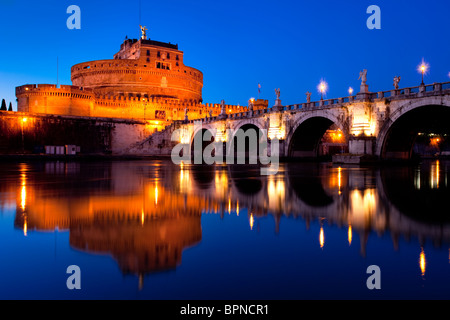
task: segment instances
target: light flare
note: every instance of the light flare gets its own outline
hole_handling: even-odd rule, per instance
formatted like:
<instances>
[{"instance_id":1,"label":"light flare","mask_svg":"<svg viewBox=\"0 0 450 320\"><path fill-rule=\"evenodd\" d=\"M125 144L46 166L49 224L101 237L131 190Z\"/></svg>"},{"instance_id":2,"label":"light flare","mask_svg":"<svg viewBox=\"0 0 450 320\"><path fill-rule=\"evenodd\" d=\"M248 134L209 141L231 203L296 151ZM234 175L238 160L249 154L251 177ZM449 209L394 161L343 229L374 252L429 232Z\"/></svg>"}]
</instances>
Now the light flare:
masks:
<instances>
[{"instance_id":1,"label":"light flare","mask_svg":"<svg viewBox=\"0 0 450 320\"><path fill-rule=\"evenodd\" d=\"M423 248L421 248L421 251L419 259L419 263L421 271L422 278L425 274L426 270L426 259L425 254Z\"/></svg>"}]
</instances>

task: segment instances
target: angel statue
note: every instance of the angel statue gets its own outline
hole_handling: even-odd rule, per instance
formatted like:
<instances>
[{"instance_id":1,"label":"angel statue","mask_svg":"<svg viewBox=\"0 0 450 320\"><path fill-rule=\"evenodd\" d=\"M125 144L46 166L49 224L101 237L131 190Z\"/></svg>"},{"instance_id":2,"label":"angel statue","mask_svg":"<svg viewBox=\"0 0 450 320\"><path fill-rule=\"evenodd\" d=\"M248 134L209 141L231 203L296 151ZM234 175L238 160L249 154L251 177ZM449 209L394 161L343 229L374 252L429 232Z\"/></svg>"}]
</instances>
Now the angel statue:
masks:
<instances>
[{"instance_id":1,"label":"angel statue","mask_svg":"<svg viewBox=\"0 0 450 320\"><path fill-rule=\"evenodd\" d=\"M275 89L275 92L278 100L280 97L280 89Z\"/></svg>"},{"instance_id":2,"label":"angel statue","mask_svg":"<svg viewBox=\"0 0 450 320\"><path fill-rule=\"evenodd\" d=\"M367 71L365 68L364 70L360 72L360 75L358 79L359 81L361 78L362 84L363 85L365 85L367 80Z\"/></svg>"},{"instance_id":3,"label":"angel statue","mask_svg":"<svg viewBox=\"0 0 450 320\"><path fill-rule=\"evenodd\" d=\"M396 76L395 78L394 76L394 86L396 90L399 88L399 83L401 79L401 78L400 76Z\"/></svg>"},{"instance_id":4,"label":"angel statue","mask_svg":"<svg viewBox=\"0 0 450 320\"><path fill-rule=\"evenodd\" d=\"M312 102L311 101L311 92L306 92L307 102L308 103Z\"/></svg>"},{"instance_id":5,"label":"angel statue","mask_svg":"<svg viewBox=\"0 0 450 320\"><path fill-rule=\"evenodd\" d=\"M222 116L223 114L227 114L226 113L225 101L223 100L221 100L221 112Z\"/></svg>"},{"instance_id":6,"label":"angel statue","mask_svg":"<svg viewBox=\"0 0 450 320\"><path fill-rule=\"evenodd\" d=\"M141 39L146 40L147 40L146 32L148 29L144 26L142 26L140 25L141 32L142 36L141 34Z\"/></svg>"}]
</instances>

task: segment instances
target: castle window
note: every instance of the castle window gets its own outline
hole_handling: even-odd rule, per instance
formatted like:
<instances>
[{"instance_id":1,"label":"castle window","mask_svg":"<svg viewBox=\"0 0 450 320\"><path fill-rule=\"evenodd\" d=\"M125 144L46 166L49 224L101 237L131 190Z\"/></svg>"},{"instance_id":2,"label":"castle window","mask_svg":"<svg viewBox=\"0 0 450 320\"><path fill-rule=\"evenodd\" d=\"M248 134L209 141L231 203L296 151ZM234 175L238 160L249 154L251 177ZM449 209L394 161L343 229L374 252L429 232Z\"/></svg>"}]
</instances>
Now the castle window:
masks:
<instances>
[{"instance_id":1,"label":"castle window","mask_svg":"<svg viewBox=\"0 0 450 320\"><path fill-rule=\"evenodd\" d=\"M176 62L176 66L179 66L179 64L180 63Z\"/></svg>"},{"instance_id":2,"label":"castle window","mask_svg":"<svg viewBox=\"0 0 450 320\"><path fill-rule=\"evenodd\" d=\"M147 50L147 56L151 55L150 54L150 50Z\"/></svg>"},{"instance_id":3,"label":"castle window","mask_svg":"<svg viewBox=\"0 0 450 320\"><path fill-rule=\"evenodd\" d=\"M178 61L179 60L179 56L177 54L176 56L176 60Z\"/></svg>"},{"instance_id":4,"label":"castle window","mask_svg":"<svg viewBox=\"0 0 450 320\"><path fill-rule=\"evenodd\" d=\"M170 64L168 63L161 62L157 62L156 64L156 68L166 70L170 70L171 68L170 69Z\"/></svg>"},{"instance_id":5,"label":"castle window","mask_svg":"<svg viewBox=\"0 0 450 320\"><path fill-rule=\"evenodd\" d=\"M167 59L170 59L170 53L167 53Z\"/></svg>"},{"instance_id":6,"label":"castle window","mask_svg":"<svg viewBox=\"0 0 450 320\"><path fill-rule=\"evenodd\" d=\"M150 58L147 58L146 61L149 62L150 62Z\"/></svg>"},{"instance_id":7,"label":"castle window","mask_svg":"<svg viewBox=\"0 0 450 320\"><path fill-rule=\"evenodd\" d=\"M158 58L161 57L161 54L159 50L157 53L157 56Z\"/></svg>"}]
</instances>

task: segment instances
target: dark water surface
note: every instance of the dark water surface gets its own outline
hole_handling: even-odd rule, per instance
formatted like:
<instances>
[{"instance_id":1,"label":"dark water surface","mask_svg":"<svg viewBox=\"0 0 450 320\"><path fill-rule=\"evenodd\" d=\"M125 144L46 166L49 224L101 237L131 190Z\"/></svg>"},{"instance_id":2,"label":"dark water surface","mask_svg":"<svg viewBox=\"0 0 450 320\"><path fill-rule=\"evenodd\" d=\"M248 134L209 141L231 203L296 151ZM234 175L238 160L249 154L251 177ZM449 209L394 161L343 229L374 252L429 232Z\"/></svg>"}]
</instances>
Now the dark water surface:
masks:
<instances>
[{"instance_id":1,"label":"dark water surface","mask_svg":"<svg viewBox=\"0 0 450 320\"><path fill-rule=\"evenodd\" d=\"M329 164L283 164L276 176L261 176L258 167L243 166L227 167L177 166L165 161L119 161L115 162L63 162L0 164L0 299L446 299L450 299L450 184L447 180L450 163L443 161L424 162L419 165L378 168L340 167ZM69 290L66 285L69 265L77 265L81 272L81 290ZM372 265L379 266L381 289L369 290L366 284L368 277L367 268Z\"/></svg>"}]
</instances>

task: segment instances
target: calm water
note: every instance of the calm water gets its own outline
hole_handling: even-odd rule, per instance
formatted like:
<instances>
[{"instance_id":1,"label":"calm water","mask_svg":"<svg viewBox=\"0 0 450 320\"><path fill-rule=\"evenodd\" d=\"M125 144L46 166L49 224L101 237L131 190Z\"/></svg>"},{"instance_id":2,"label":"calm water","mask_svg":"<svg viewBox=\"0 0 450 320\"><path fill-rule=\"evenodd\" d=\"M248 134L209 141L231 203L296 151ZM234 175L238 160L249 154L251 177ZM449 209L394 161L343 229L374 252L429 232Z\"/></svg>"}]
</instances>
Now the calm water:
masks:
<instances>
[{"instance_id":1,"label":"calm water","mask_svg":"<svg viewBox=\"0 0 450 320\"><path fill-rule=\"evenodd\" d=\"M329 164L283 164L276 176L262 177L256 167L224 167L176 166L166 161L130 161L132 162L44 163L0 164L0 299L345 299L450 299L450 181L447 182L450 162L432 161L409 167L371 168L350 168L333 166ZM366 285L369 265L379 265L381 273L381 290L369 290ZM69 265L78 265L81 271L81 290L69 290L66 286Z\"/></svg>"}]
</instances>

